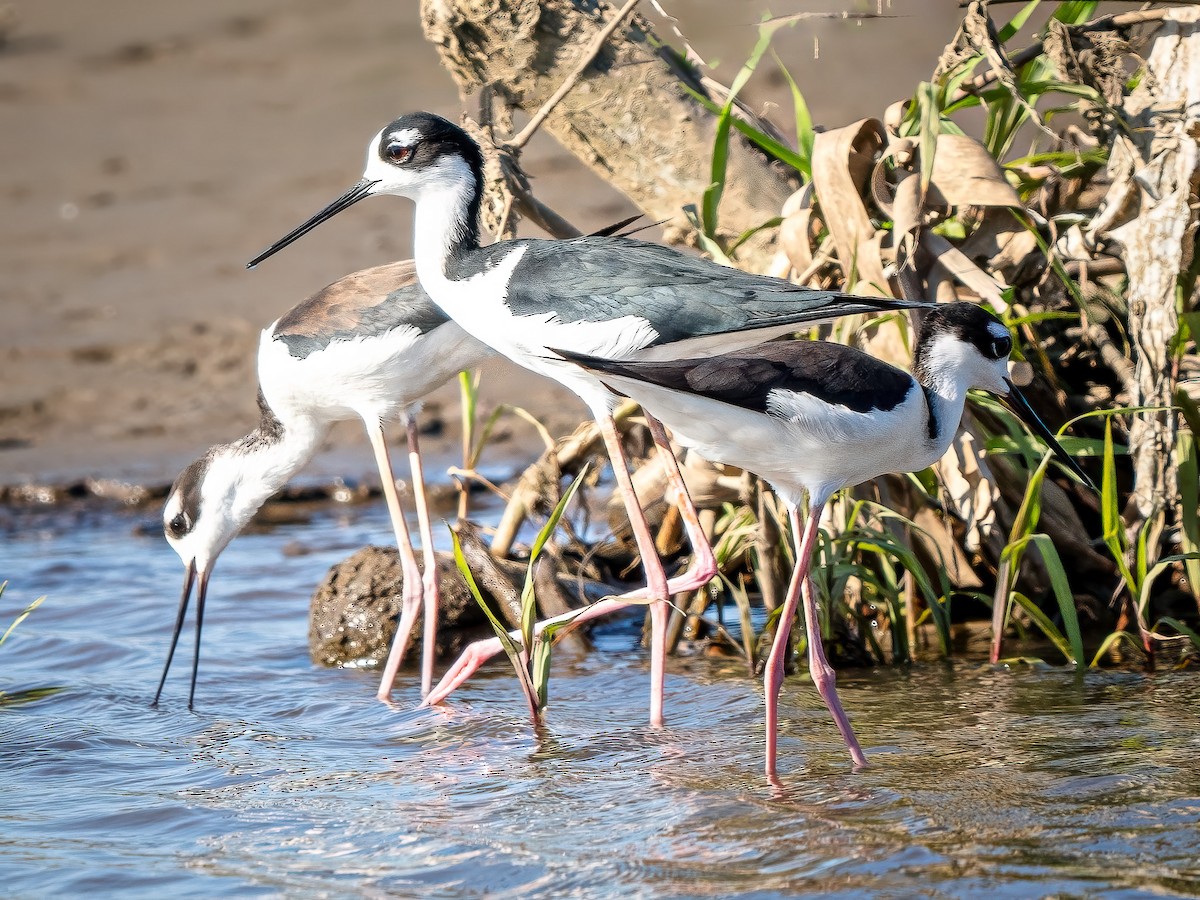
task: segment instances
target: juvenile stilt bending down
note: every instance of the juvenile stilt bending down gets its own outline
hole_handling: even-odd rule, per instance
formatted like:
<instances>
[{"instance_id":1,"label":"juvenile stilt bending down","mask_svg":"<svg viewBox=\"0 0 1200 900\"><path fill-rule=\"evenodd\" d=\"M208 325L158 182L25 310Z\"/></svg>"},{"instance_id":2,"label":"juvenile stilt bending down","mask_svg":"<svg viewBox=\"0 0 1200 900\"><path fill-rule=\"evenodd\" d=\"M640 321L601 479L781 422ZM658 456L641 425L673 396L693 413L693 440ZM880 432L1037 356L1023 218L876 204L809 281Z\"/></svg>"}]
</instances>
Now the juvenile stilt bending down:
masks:
<instances>
[{"instance_id":1,"label":"juvenile stilt bending down","mask_svg":"<svg viewBox=\"0 0 1200 900\"><path fill-rule=\"evenodd\" d=\"M262 333L258 356L260 424L253 432L233 443L216 445L182 471L167 498L163 516L165 536L186 566L185 581L172 641L154 702L158 701L177 645L194 581L198 581L195 654L188 707L193 703L207 581L219 554L246 525L263 503L305 465L334 422L355 418L363 420L373 448L404 571L401 617L379 688L379 699L387 699L423 598L425 612L422 669L422 694L431 686L438 608L436 561L422 473L415 416L421 399L462 369L471 368L494 353L449 321L420 288L412 261L403 261L348 275L292 309ZM395 416L405 422L425 568L422 578L399 500L382 426Z\"/></svg>"},{"instance_id":2,"label":"juvenile stilt bending down","mask_svg":"<svg viewBox=\"0 0 1200 900\"><path fill-rule=\"evenodd\" d=\"M582 397L600 425L646 572L652 622L650 720L661 724L668 596L704 586L716 572L715 560L660 426L651 424L679 503L695 556L689 572L668 581L629 479L626 461L611 416L615 396L591 373L549 351L550 346L608 359L666 360L721 353L751 345L842 315L905 308L918 304L806 289L781 280L747 274L661 246L621 237L590 236L564 240L518 239L481 247L478 221L482 190L482 154L464 130L430 113L414 113L393 121L370 142L364 177L349 191L251 261L255 265L329 218L372 194L404 195L415 201L415 257L422 284L434 301L467 331L521 365L559 381Z\"/></svg>"},{"instance_id":3,"label":"juvenile stilt bending down","mask_svg":"<svg viewBox=\"0 0 1200 900\"><path fill-rule=\"evenodd\" d=\"M612 388L640 402L671 429L676 439L706 458L747 469L769 482L788 508L797 547L797 561L764 677L766 701L766 773L775 776L778 696L783 677L788 631L802 596L812 678L841 732L855 766L866 761L836 692L834 673L824 656L810 569L822 507L835 491L890 472L920 471L942 457L959 427L968 389L977 388L1008 396L1013 405L1083 482L1092 483L1061 447L1007 378L1007 360L1012 347L1010 335L1000 320L971 303L953 303L927 313L917 344L911 375L851 347L827 342L777 342L715 358L661 362L613 361L562 352ZM426 700L438 702L500 647L485 642L469 647ZM809 497L808 521L802 526L798 512L804 493Z\"/></svg>"}]
</instances>

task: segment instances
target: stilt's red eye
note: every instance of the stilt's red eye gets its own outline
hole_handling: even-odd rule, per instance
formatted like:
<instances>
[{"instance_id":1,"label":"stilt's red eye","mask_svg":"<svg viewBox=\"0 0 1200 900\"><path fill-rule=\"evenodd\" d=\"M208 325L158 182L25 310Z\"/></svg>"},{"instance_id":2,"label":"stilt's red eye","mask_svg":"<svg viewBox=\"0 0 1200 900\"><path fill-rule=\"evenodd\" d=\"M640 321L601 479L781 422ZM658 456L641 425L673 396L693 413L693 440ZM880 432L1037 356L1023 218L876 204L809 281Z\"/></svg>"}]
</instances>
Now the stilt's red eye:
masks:
<instances>
[{"instance_id":1,"label":"stilt's red eye","mask_svg":"<svg viewBox=\"0 0 1200 900\"><path fill-rule=\"evenodd\" d=\"M402 164L408 161L411 157L413 153L413 147L393 141L387 144L384 149L384 157L389 161L396 164Z\"/></svg>"}]
</instances>

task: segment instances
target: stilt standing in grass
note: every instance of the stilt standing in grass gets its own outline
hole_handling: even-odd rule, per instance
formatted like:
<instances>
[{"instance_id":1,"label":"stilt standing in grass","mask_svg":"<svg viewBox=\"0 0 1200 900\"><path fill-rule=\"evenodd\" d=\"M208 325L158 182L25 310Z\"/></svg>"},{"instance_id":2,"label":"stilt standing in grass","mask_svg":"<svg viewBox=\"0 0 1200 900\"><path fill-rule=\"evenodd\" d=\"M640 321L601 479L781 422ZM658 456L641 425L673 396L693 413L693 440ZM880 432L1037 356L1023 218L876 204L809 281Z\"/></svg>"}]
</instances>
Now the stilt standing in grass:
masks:
<instances>
[{"instance_id":1,"label":"stilt standing in grass","mask_svg":"<svg viewBox=\"0 0 1200 900\"><path fill-rule=\"evenodd\" d=\"M656 362L615 361L559 351L616 391L635 399L671 429L677 440L708 459L750 470L769 482L788 508L796 544L796 564L765 673L766 719L765 772L775 776L778 695L782 682L789 629L802 595L812 679L835 721L856 766L867 762L835 690L835 676L824 655L810 569L822 507L836 490L888 473L920 471L943 456L959 426L969 388L1001 393L1083 482L1092 483L1060 446L1007 377L1007 360L1013 345L1007 328L991 314L970 303L953 303L928 312L917 343L911 375L851 347L829 342L779 341L717 358ZM500 647L485 640L468 648L426 700L439 702ZM798 512L805 493L809 503L807 522L802 525Z\"/></svg>"},{"instance_id":2,"label":"stilt standing in grass","mask_svg":"<svg viewBox=\"0 0 1200 900\"><path fill-rule=\"evenodd\" d=\"M197 585L196 646L188 708L193 703L207 582L218 555L250 520L262 504L305 465L334 422L355 418L362 419L373 448L404 571L401 617L379 688L379 699L387 699L423 599L425 610L421 693L427 693L432 682L438 603L436 558L420 460L416 414L421 399L460 370L473 367L494 353L446 318L418 286L414 264L406 261L364 270L337 281L287 313L262 333L258 355L260 424L256 430L234 443L217 445L185 469L176 480L164 508L165 537L186 565L185 581L171 645L154 703L159 699L179 637L194 581ZM382 424L396 416L405 423L425 569L422 578L397 493Z\"/></svg>"},{"instance_id":3,"label":"stilt standing in grass","mask_svg":"<svg viewBox=\"0 0 1200 900\"><path fill-rule=\"evenodd\" d=\"M478 218L483 188L481 151L464 130L428 112L403 116L383 129L369 144L365 176L345 194L255 258L252 267L332 216L374 193L406 196L415 201L415 257L422 284L437 304L467 331L521 365L559 381L582 397L600 425L645 568L652 624L650 721L662 724L667 599L671 594L702 588L716 572L715 561L661 425L651 417L651 431L681 505L682 517L695 553L690 570L668 581L628 475L627 464L611 415L615 396L590 373L548 350L551 346L609 359L666 360L729 352L842 315L908 308L918 304L802 288L779 279L750 275L658 245L620 237L590 236L558 241L521 239L480 246Z\"/></svg>"}]
</instances>

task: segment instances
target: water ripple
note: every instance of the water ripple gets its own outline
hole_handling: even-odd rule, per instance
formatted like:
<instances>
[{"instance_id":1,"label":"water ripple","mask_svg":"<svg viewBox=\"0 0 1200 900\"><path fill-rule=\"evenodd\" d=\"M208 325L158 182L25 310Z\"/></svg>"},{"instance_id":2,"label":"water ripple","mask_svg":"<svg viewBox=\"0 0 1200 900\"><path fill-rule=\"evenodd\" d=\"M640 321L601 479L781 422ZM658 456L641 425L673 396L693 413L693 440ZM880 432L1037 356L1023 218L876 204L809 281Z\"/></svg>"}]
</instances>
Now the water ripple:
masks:
<instances>
[{"instance_id":1,"label":"water ripple","mask_svg":"<svg viewBox=\"0 0 1200 900\"><path fill-rule=\"evenodd\" d=\"M391 706L374 701L374 672L320 670L307 660L305 606L313 583L346 549L388 531L383 514L365 509L316 515L310 523L245 536L230 547L212 584L195 713L185 709L191 639L184 644L159 709L148 708L169 635L180 574L177 562L159 540L132 536L129 517L81 517L68 528L11 529L4 541L5 608L50 596L3 647L3 688L64 686L57 695L0 710L0 766L4 767L0 870L6 893L24 896L95 892L131 897L300 896L545 897L1023 897L1032 895L1189 896L1200 892L1200 714L1192 675L1009 670L964 663L842 675L841 691L872 762L856 774L826 711L807 678L789 678L781 705L781 788L769 788L761 777L762 688L726 661L673 661L668 676L668 726L654 730L645 725L648 675L634 616L601 635L602 652L556 660L547 724L535 731L503 661L481 673L444 708L418 710L415 678L406 673ZM312 553L285 559L281 547L301 536Z\"/></svg>"}]
</instances>

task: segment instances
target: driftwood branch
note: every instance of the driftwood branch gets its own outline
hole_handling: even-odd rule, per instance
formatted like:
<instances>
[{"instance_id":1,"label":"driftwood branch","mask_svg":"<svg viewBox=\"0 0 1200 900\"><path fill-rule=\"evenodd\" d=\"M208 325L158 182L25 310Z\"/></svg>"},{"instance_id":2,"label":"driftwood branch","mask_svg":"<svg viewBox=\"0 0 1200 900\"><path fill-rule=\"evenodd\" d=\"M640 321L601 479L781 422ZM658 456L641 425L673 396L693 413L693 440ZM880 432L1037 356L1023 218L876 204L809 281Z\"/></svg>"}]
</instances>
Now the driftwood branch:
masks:
<instances>
[{"instance_id":1,"label":"driftwood branch","mask_svg":"<svg viewBox=\"0 0 1200 900\"><path fill-rule=\"evenodd\" d=\"M522 149L557 105L573 88L607 41L638 4L639 0L629 0L606 26L597 33L585 51L580 61L555 92L533 116L522 132L507 143L510 148L517 150Z\"/></svg>"},{"instance_id":2,"label":"driftwood branch","mask_svg":"<svg viewBox=\"0 0 1200 900\"><path fill-rule=\"evenodd\" d=\"M689 93L709 94L704 82L688 64L661 42L645 19L633 13L601 47L574 85L548 113L542 127L589 167L622 191L653 220L668 220L669 237L680 240L691 233L680 210L686 205L699 203L712 178L710 168L717 118ZM579 0L421 0L423 27L464 95L484 89L503 94L505 102L533 117L559 90L582 61L590 59L588 48L615 13L608 3ZM727 181L721 204L721 236L732 240L776 215L797 184L784 170L737 133L731 134ZM766 272L775 254L775 233L768 228L747 241L739 252L740 263L747 269Z\"/></svg>"},{"instance_id":3,"label":"driftwood branch","mask_svg":"<svg viewBox=\"0 0 1200 900\"><path fill-rule=\"evenodd\" d=\"M1165 9L1151 9L1104 16L1067 30L1084 31L1101 31L1111 29L1127 29L1138 25L1162 21L1171 10ZM976 94L996 83L1001 79L1003 73L994 69L965 81L949 99L949 103L954 103L970 95ZM1043 41L1038 41L1008 57L1011 69L1017 69L1041 55L1045 49ZM966 7L978 0L963 0L959 6Z\"/></svg>"},{"instance_id":4,"label":"driftwood branch","mask_svg":"<svg viewBox=\"0 0 1200 900\"><path fill-rule=\"evenodd\" d=\"M1164 18L1146 59L1147 74L1125 104L1131 123L1129 134L1116 137L1108 167L1112 182L1106 204L1136 209L1134 217L1110 231L1110 237L1122 244L1129 281L1131 342L1135 349L1136 405L1167 408L1173 403L1177 381L1170 349L1180 328L1176 300L1179 274L1190 267L1199 226L1196 198L1200 183L1200 112L1194 95L1200 80L1200 8L1163 10ZM1135 486L1132 501L1139 522L1177 505L1178 491L1175 452L1176 416L1166 409L1137 414L1131 426L1130 445L1134 461Z\"/></svg>"}]
</instances>

